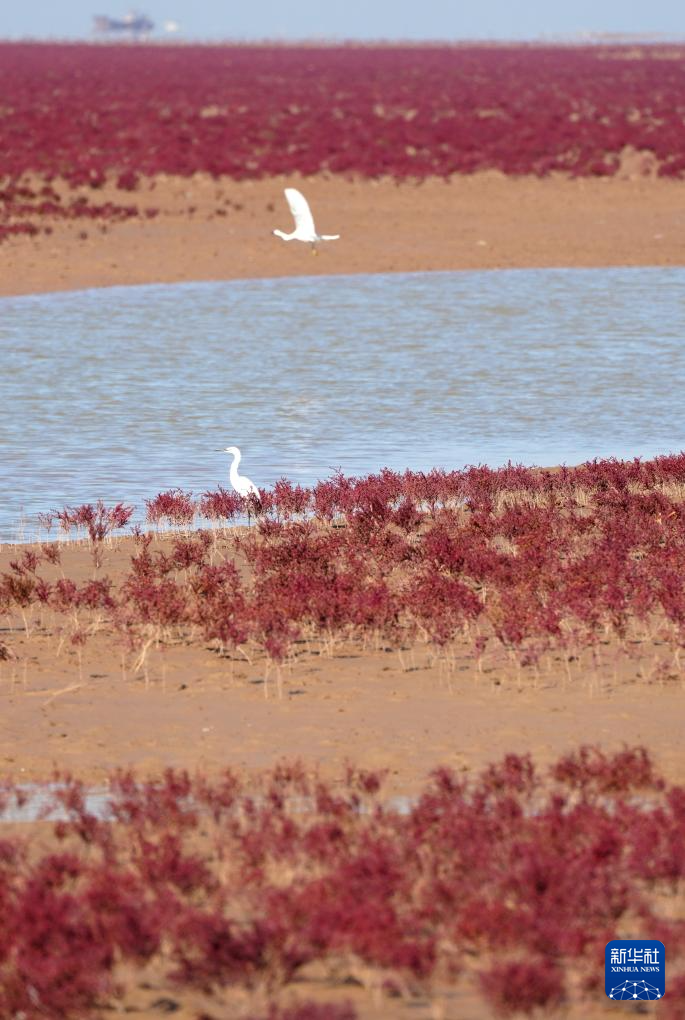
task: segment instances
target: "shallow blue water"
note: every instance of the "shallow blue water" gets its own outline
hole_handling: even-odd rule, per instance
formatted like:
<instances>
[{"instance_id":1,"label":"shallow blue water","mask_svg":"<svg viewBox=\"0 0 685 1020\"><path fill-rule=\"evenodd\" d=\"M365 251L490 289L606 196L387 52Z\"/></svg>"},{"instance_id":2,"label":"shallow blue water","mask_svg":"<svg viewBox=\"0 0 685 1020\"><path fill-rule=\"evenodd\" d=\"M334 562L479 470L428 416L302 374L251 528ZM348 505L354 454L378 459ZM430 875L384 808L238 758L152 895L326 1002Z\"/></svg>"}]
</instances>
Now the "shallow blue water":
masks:
<instances>
[{"instance_id":1,"label":"shallow blue water","mask_svg":"<svg viewBox=\"0 0 685 1020\"><path fill-rule=\"evenodd\" d=\"M32 537L37 512L97 499L137 503L173 485L199 492L227 482L228 457L215 451L233 443L244 450L242 470L261 486L284 475L307 484L340 468L348 475L391 468L459 467L471 463L571 464L597 456L646 456L685 449L685 268L631 268L603 270L524 270L309 278L132 287L0 300L2 363L0 434L0 538Z\"/></svg>"},{"instance_id":2,"label":"shallow blue water","mask_svg":"<svg viewBox=\"0 0 685 1020\"><path fill-rule=\"evenodd\" d=\"M29 823L37 821L69 821L70 813L59 801L59 794L67 789L57 781L44 784L31 783L19 784L8 793L0 787L0 825L12 823ZM106 787L85 787L84 792L84 808L87 813L103 821L113 820L113 804L121 803L121 797L113 797ZM385 809L403 815L408 814L416 804L416 798L399 795L387 799L382 803ZM316 810L315 800L308 797L287 797L286 804L294 814L310 813ZM359 814L367 814L371 809L362 804L357 809ZM262 802L260 797L256 797L257 804Z\"/></svg>"}]
</instances>

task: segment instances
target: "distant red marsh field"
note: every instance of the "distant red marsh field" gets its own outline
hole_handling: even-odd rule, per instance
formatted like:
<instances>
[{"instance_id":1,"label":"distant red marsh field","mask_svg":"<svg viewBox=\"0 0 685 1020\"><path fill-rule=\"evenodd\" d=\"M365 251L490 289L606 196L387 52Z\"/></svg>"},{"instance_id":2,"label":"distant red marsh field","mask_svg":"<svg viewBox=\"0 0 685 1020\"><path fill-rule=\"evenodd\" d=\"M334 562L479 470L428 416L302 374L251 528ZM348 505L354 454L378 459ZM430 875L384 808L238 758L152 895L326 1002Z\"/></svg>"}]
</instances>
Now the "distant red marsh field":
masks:
<instances>
[{"instance_id":1,"label":"distant red marsh field","mask_svg":"<svg viewBox=\"0 0 685 1020\"><path fill-rule=\"evenodd\" d=\"M685 70L682 47L622 47L456 46L452 47L128 46L33 44L3 44L0 48L0 175L14 179L29 171L99 188L106 174L119 173L122 188L135 188L136 175L209 173L241 178L322 172L413 178L496 169L509 174L542 174L559 169L577 175L614 174L625 147L652 153L661 175L678 176L685 170Z\"/></svg>"}]
</instances>

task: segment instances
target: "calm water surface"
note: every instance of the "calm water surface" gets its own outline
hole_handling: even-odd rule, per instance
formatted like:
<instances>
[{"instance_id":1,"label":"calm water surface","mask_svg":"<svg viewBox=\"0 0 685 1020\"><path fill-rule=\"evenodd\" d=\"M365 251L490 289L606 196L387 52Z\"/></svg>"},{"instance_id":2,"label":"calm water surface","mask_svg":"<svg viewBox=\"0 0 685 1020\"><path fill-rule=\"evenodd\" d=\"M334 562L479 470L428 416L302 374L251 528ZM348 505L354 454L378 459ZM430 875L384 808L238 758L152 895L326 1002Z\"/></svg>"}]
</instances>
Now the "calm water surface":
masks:
<instances>
[{"instance_id":1,"label":"calm water surface","mask_svg":"<svg viewBox=\"0 0 685 1020\"><path fill-rule=\"evenodd\" d=\"M243 470L261 486L284 475L307 484L338 468L355 475L388 466L397 469L453 468L475 463L571 464L597 456L648 456L685 449L685 268L634 268L605 270L522 270L313 278L144 286L0 300L1 383L0 538L32 537L37 512L97 499L130 501L142 506L144 498L176 485L199 493L227 481L228 457L214 451L232 443L244 449Z\"/></svg>"}]
</instances>

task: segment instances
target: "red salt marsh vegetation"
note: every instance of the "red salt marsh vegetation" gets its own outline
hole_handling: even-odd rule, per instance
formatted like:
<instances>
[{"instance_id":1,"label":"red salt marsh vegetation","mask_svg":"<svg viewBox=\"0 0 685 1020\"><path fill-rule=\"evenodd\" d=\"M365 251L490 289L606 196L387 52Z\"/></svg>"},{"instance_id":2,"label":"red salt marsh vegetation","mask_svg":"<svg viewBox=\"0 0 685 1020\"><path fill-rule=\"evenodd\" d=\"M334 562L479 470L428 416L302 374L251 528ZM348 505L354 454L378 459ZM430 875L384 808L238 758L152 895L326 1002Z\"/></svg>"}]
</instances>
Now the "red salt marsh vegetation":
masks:
<instances>
[{"instance_id":1,"label":"red salt marsh vegetation","mask_svg":"<svg viewBox=\"0 0 685 1020\"><path fill-rule=\"evenodd\" d=\"M513 466L401 474L388 470L358 480L337 475L308 489L283 480L251 502L221 488L197 497L177 489L160 494L146 504L147 525L180 527L186 531L170 536L166 549L155 548L153 532L135 528L131 558L123 575L115 579L102 568L107 536L130 521L133 507L81 506L43 515L44 526L85 534L93 559L93 576L78 583L63 572L58 542L18 551L0 575L0 607L12 618L21 618L26 636L46 628L73 644L85 645L90 635L106 629L144 667L148 650L180 642L208 642L223 655L261 658L279 673L299 656L330 654L350 643L364 648L425 649L449 670L454 643L467 641L478 669L505 653L517 668L549 669L552 654L577 663L584 651L598 652L606 641L617 641L620 654L630 661L643 643L659 642L665 651L654 656L654 672L678 670L685 637L685 454L642 462L595 461L575 468L540 470ZM233 532L229 527L251 507L258 516L254 527ZM191 529L203 521L213 527Z\"/></svg>"},{"instance_id":2,"label":"red salt marsh vegetation","mask_svg":"<svg viewBox=\"0 0 685 1020\"><path fill-rule=\"evenodd\" d=\"M685 170L682 118L685 107L685 74L682 47L403 46L97 46L78 44L5 44L1 46L0 174L14 180L29 172L97 189L114 173L122 190L135 190L138 175L191 175L199 171L238 179L327 172L375 177L420 178L495 169L507 174L545 174L557 170L579 175L612 175L625 148L652 154L662 176L680 176Z\"/></svg>"},{"instance_id":3,"label":"red salt marsh vegetation","mask_svg":"<svg viewBox=\"0 0 685 1020\"><path fill-rule=\"evenodd\" d=\"M299 1020L535 1015L577 1017L604 1015L603 962L606 941L618 937L658 937L668 948L667 994L656 1015L672 1020L683 1017L685 791L666 783L643 748L627 748L613 755L582 746L540 771L528 756L509 755L469 778L445 767L436 770L413 801L403 806L387 801L381 774L353 768L329 784L297 764L282 764L250 782L228 770L210 778L174 771L146 781L122 770L109 778L105 804L94 815L81 782L60 776L47 799L62 806L60 819L35 826L9 825L0 836L0 1008L3 1016L64 1018L107 1015L112 1009L146 1017L171 1010L184 1018ZM1 790L0 815L25 807L35 793L7 782Z\"/></svg>"}]
</instances>

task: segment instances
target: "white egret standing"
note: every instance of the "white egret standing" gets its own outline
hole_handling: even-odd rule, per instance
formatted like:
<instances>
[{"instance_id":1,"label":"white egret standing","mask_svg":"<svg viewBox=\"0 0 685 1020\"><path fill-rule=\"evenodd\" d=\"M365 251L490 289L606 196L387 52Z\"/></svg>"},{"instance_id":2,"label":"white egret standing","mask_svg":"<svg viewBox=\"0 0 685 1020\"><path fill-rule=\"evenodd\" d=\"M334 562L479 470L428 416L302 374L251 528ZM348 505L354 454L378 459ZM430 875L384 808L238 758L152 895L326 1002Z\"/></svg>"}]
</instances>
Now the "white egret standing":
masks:
<instances>
[{"instance_id":1,"label":"white egret standing","mask_svg":"<svg viewBox=\"0 0 685 1020\"><path fill-rule=\"evenodd\" d=\"M284 193L295 222L295 229L292 233L287 234L278 229L273 230L273 234L286 241L296 240L312 244L312 250L316 253L316 244L321 241L330 241L339 239L340 235L321 235L316 232L314 221L308 202L300 192L293 188L285 188Z\"/></svg>"},{"instance_id":2,"label":"white egret standing","mask_svg":"<svg viewBox=\"0 0 685 1020\"><path fill-rule=\"evenodd\" d=\"M256 485L247 477L238 473L238 468L241 458L241 451L236 446L231 446L221 451L232 455L233 459L229 473L229 479L233 487L238 494L248 500L248 521L249 519L249 506L251 502L255 505L255 509L259 510L261 506L260 494Z\"/></svg>"}]
</instances>

